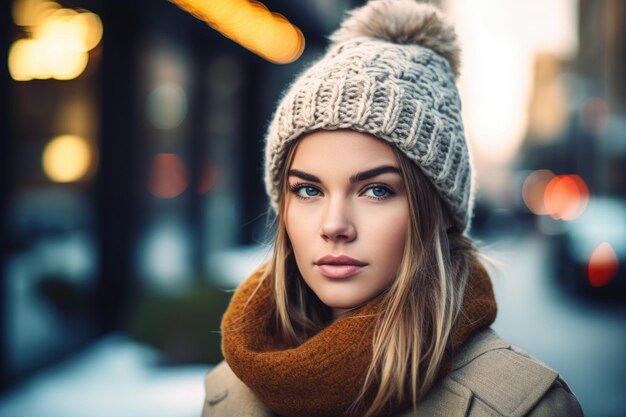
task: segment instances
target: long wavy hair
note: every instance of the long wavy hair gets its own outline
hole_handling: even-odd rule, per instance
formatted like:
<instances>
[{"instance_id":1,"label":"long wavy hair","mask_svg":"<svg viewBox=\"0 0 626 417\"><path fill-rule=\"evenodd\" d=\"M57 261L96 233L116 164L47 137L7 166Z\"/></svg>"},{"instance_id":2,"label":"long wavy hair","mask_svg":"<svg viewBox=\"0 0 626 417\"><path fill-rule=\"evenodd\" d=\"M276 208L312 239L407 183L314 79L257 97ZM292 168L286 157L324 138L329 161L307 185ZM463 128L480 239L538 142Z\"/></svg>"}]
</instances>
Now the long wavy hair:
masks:
<instances>
[{"instance_id":1,"label":"long wavy hair","mask_svg":"<svg viewBox=\"0 0 626 417\"><path fill-rule=\"evenodd\" d=\"M416 164L394 146L390 145L398 162L408 199L410 220L402 259L397 277L383 295L386 307L377 318L373 341L373 354L360 394L348 411L348 415L360 414L369 417L379 414L390 404L411 402L414 407L433 385L437 377L462 304L464 291L478 254L470 239L454 226L446 208L434 187ZM275 225L273 255L262 278L271 280L275 300L273 333L283 343L297 345L308 339L332 320L331 312L305 283L299 272L285 226L286 204L288 189L287 174L294 157L297 140L289 145L280 184L281 195Z\"/></svg>"}]
</instances>

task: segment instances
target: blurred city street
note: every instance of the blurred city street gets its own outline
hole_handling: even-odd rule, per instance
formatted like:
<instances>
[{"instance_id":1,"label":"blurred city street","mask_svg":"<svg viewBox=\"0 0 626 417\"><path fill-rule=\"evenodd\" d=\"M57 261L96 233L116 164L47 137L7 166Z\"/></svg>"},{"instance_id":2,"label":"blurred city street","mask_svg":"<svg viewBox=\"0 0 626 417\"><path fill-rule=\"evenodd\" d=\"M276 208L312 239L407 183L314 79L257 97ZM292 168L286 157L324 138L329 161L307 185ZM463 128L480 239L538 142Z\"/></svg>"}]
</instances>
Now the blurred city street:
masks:
<instances>
[{"instance_id":1,"label":"blurred city street","mask_svg":"<svg viewBox=\"0 0 626 417\"><path fill-rule=\"evenodd\" d=\"M497 320L493 326L503 338L521 347L559 372L579 399L587 417L611 417L626 416L626 360L626 309L624 305L606 305L584 301L574 298L556 285L554 278L547 273L547 257L549 250L540 236L511 237L495 242L487 253L502 262L493 278L499 309Z\"/></svg>"}]
</instances>

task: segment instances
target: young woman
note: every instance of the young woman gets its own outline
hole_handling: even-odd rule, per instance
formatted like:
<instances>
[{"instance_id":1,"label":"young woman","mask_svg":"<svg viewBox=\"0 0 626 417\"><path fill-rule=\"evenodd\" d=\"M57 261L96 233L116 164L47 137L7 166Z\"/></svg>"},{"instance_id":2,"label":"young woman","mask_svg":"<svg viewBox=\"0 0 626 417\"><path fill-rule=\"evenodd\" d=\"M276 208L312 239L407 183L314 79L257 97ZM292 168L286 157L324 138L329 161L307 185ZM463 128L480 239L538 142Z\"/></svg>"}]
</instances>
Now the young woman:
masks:
<instances>
[{"instance_id":1,"label":"young woman","mask_svg":"<svg viewBox=\"0 0 626 417\"><path fill-rule=\"evenodd\" d=\"M265 183L277 220L273 257L237 289L222 322L224 362L207 375L204 416L579 416L583 414L574 395L557 373L499 338L489 327L497 313L490 279L479 260L479 255L467 236L473 209L471 165L460 113L460 101L454 81L459 69L459 52L454 32L435 7L410 0L374 0L351 14L331 37L332 43L326 54L296 79L279 103L266 139Z\"/></svg>"}]
</instances>

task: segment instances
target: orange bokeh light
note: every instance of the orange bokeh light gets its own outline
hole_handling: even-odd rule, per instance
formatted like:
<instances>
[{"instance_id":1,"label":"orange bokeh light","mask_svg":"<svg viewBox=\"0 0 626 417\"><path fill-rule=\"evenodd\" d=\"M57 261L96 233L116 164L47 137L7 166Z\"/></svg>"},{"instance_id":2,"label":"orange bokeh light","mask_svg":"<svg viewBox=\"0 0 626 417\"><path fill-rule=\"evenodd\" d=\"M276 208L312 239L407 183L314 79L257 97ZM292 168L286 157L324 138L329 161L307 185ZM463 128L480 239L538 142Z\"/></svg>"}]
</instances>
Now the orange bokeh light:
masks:
<instances>
[{"instance_id":1,"label":"orange bokeh light","mask_svg":"<svg viewBox=\"0 0 626 417\"><path fill-rule=\"evenodd\" d=\"M175 154L169 153L162 153L155 156L152 162L149 179L148 188L151 194L157 197L167 199L176 197L183 193L188 186L188 172L181 158Z\"/></svg>"},{"instance_id":2,"label":"orange bokeh light","mask_svg":"<svg viewBox=\"0 0 626 417\"><path fill-rule=\"evenodd\" d=\"M589 190L583 179L576 175L559 175L554 178L547 184L544 194L544 204L547 214L558 220L573 220L579 217L585 211L589 198Z\"/></svg>"},{"instance_id":3,"label":"orange bokeh light","mask_svg":"<svg viewBox=\"0 0 626 417\"><path fill-rule=\"evenodd\" d=\"M210 1L198 0L170 0L181 8L202 20L225 36L238 43L245 48L271 62L283 64L292 62L299 58L303 52L305 41L302 32L282 15L272 12L262 3L256 0L214 0Z\"/></svg>"},{"instance_id":4,"label":"orange bokeh light","mask_svg":"<svg viewBox=\"0 0 626 417\"><path fill-rule=\"evenodd\" d=\"M605 286L611 282L617 273L619 266L619 260L614 250L610 244L606 242L604 242L597 247L593 252L590 258L588 268L588 277L590 284L594 287L600 287Z\"/></svg>"}]
</instances>

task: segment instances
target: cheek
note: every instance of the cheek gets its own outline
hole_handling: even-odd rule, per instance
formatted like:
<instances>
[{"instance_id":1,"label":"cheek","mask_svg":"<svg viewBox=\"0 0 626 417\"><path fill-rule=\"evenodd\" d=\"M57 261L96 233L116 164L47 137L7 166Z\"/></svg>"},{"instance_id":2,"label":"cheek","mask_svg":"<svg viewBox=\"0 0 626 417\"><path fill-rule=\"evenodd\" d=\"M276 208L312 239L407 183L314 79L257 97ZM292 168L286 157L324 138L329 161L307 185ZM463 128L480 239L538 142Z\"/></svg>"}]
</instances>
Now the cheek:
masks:
<instances>
[{"instance_id":1,"label":"cheek","mask_svg":"<svg viewBox=\"0 0 626 417\"><path fill-rule=\"evenodd\" d=\"M367 241L372 243L374 251L380 255L380 259L385 269L387 269L395 271L401 260L403 253L409 226L409 221L408 210L400 209L402 210L393 211L385 215L371 216L370 218L378 219L375 221L369 221L370 227L362 230L364 234L366 229L367 236L363 236Z\"/></svg>"},{"instance_id":2,"label":"cheek","mask_svg":"<svg viewBox=\"0 0 626 417\"><path fill-rule=\"evenodd\" d=\"M312 222L302 221L303 215L296 209L288 209L285 216L285 227L290 241L295 251L299 251L301 248L306 247L306 243L311 241L312 235L311 237Z\"/></svg>"}]
</instances>

